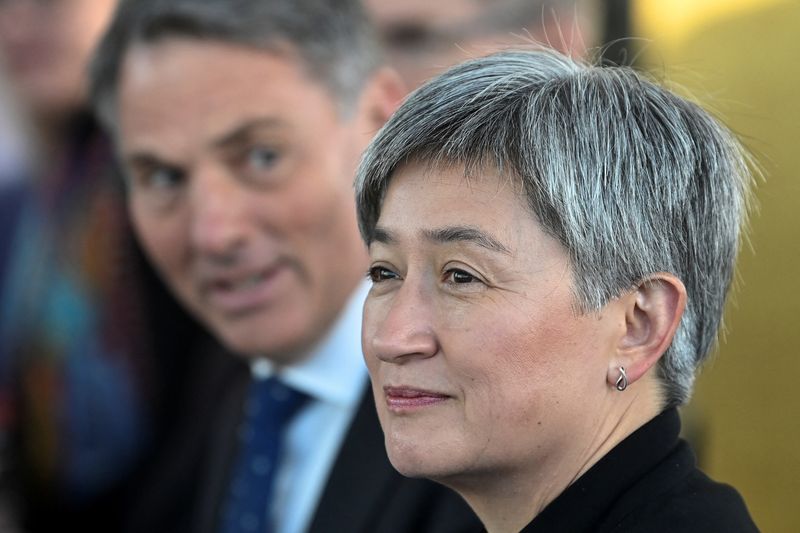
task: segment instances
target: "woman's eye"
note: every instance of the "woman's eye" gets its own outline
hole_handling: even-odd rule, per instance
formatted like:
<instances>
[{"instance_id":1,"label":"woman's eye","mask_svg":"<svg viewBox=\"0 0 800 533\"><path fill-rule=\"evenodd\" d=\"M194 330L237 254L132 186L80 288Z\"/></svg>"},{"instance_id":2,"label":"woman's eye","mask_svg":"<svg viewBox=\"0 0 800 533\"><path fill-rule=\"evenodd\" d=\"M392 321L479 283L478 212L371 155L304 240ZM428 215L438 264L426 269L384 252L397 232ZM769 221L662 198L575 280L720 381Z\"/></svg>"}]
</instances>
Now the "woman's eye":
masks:
<instances>
[{"instance_id":1,"label":"woman's eye","mask_svg":"<svg viewBox=\"0 0 800 533\"><path fill-rule=\"evenodd\" d=\"M446 272L446 281L456 284L467 284L479 281L476 277L472 275L465 271L458 269L451 269Z\"/></svg>"},{"instance_id":2,"label":"woman's eye","mask_svg":"<svg viewBox=\"0 0 800 533\"><path fill-rule=\"evenodd\" d=\"M399 277L396 273L384 267L376 266L369 269L368 274L369 277L373 283L377 283L389 280L398 279Z\"/></svg>"}]
</instances>

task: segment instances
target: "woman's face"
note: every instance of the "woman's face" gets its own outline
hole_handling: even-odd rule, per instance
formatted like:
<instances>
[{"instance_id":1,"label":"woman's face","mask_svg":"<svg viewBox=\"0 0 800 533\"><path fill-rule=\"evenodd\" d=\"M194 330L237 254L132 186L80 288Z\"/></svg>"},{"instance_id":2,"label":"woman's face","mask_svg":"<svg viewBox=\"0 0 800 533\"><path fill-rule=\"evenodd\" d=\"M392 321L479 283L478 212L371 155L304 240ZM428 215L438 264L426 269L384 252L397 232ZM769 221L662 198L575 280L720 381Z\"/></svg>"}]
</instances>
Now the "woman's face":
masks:
<instances>
[{"instance_id":1,"label":"woman's face","mask_svg":"<svg viewBox=\"0 0 800 533\"><path fill-rule=\"evenodd\" d=\"M478 482L488 476L525 472L540 475L565 462L578 469L598 443L596 430L613 389L605 381L614 349L626 325L607 309L583 316L575 312L571 271L566 250L543 230L525 204L516 184L491 169L467 180L462 168L432 169L411 165L396 171L388 190L370 249L372 288L365 303L362 342L391 463L404 475L430 477L452 486Z\"/></svg>"}]
</instances>

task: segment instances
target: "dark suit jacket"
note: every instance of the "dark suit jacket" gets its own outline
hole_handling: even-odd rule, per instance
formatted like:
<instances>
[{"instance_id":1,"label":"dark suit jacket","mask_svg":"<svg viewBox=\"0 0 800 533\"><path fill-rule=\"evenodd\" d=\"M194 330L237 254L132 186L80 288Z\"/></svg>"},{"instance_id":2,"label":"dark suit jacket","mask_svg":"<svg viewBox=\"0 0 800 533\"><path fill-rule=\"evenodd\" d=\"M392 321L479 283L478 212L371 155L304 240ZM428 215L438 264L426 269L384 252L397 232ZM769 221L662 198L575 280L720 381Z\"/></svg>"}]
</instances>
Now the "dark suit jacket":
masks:
<instances>
[{"instance_id":1,"label":"dark suit jacket","mask_svg":"<svg viewBox=\"0 0 800 533\"><path fill-rule=\"evenodd\" d=\"M213 533L217 531L219 509L227 486L231 459L235 453L236 440L235 436L250 376L248 367L228 353L220 357L212 356L194 389L193 414L187 416L177 437L143 490L144 498L136 504L128 522L127 530L132 533L180 532ZM480 522L459 496L448 489L431 481L403 478L389 464L370 388L366 387L358 410L347 433L313 517L308 533L473 533L481 530Z\"/></svg>"},{"instance_id":2,"label":"dark suit jacket","mask_svg":"<svg viewBox=\"0 0 800 533\"><path fill-rule=\"evenodd\" d=\"M640 428L617 446L551 503L524 529L522 533L556 532L561 533L696 533L750 533L758 531L741 497L732 487L714 482L696 468L695 457L687 443L679 439L680 421L675 408L667 410Z\"/></svg>"}]
</instances>

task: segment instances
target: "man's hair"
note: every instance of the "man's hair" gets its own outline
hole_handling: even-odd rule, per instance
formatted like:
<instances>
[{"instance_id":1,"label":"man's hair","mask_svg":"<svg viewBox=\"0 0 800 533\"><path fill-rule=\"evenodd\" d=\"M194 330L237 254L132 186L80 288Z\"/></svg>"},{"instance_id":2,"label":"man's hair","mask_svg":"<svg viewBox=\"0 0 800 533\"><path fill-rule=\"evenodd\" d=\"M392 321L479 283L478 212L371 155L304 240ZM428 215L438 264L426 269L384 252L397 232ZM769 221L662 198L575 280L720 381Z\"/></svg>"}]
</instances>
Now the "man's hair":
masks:
<instances>
[{"instance_id":1,"label":"man's hair","mask_svg":"<svg viewBox=\"0 0 800 533\"><path fill-rule=\"evenodd\" d=\"M91 66L90 91L95 110L107 127L115 129L119 77L127 52L136 45L151 44L173 37L231 43L279 53L295 52L312 77L328 88L344 112L349 111L377 62L375 40L359 0L121 0L111 23L99 45Z\"/></svg>"},{"instance_id":2,"label":"man's hair","mask_svg":"<svg viewBox=\"0 0 800 533\"><path fill-rule=\"evenodd\" d=\"M660 271L673 273L687 286L688 304L673 342L658 365L666 406L684 403L690 396L696 370L714 346L746 218L752 176L750 158L732 133L697 105L671 93L630 68L598 66L580 62L547 49L503 52L462 63L415 91L379 133L365 153L357 175L356 192L360 229L366 242L371 243L392 173L408 162L418 162L434 168L456 164L465 166L465 178L479 176L481 169L494 167L518 184L535 218L568 252L573 273L576 312L589 313L601 309L606 303Z\"/></svg>"}]
</instances>

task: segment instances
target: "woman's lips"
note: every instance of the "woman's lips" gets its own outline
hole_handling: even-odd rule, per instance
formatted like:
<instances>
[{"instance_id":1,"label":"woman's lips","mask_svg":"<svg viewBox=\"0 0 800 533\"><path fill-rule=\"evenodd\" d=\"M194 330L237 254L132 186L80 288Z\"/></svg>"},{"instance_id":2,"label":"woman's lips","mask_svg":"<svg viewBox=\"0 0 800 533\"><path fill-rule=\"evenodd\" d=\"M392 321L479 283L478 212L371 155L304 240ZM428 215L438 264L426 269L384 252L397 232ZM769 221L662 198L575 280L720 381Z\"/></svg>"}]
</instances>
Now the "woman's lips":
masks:
<instances>
[{"instance_id":1,"label":"woman's lips","mask_svg":"<svg viewBox=\"0 0 800 533\"><path fill-rule=\"evenodd\" d=\"M441 403L451 398L451 396L444 394L431 391L402 386L398 387L386 386L384 392L387 406L390 410L400 412L423 408Z\"/></svg>"}]
</instances>

